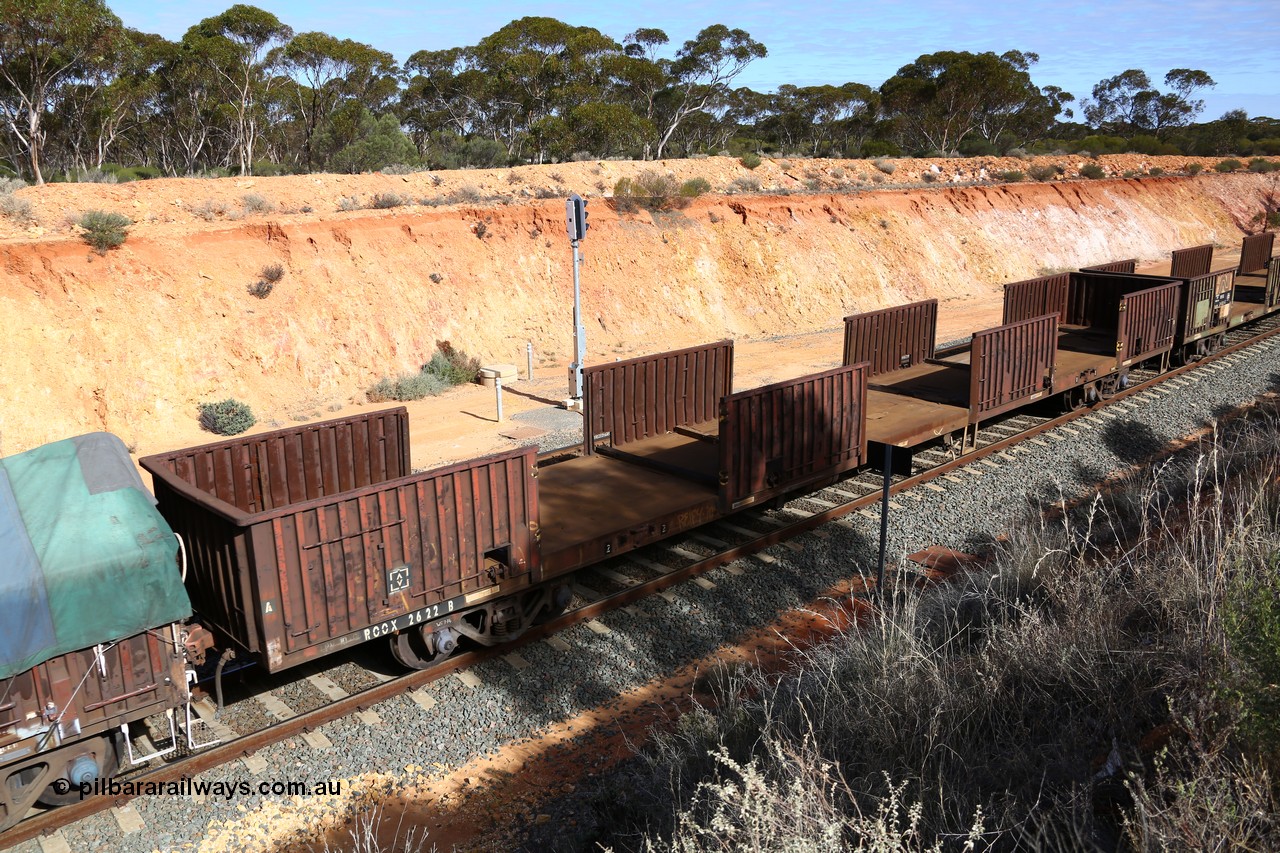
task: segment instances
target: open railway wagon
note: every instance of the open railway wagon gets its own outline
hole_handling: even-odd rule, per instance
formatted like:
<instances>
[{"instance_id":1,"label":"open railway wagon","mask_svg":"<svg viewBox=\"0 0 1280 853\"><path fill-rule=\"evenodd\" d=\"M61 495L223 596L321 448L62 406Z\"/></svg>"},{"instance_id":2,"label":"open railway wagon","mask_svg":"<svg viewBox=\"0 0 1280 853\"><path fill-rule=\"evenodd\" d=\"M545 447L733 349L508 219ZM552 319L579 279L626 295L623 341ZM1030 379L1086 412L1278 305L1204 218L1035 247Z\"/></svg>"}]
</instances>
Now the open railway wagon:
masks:
<instances>
[{"instance_id":1,"label":"open railway wagon","mask_svg":"<svg viewBox=\"0 0 1280 853\"><path fill-rule=\"evenodd\" d=\"M168 717L170 752L178 745L174 711L188 701L183 622L191 611L177 560L180 544L154 506L121 440L103 432L53 443L0 460L0 714L0 830L16 824L34 804L57 805L79 799L78 785L112 775L118 766L156 757L133 755L128 726L157 713ZM185 729L190 733L189 705Z\"/></svg>"},{"instance_id":2,"label":"open railway wagon","mask_svg":"<svg viewBox=\"0 0 1280 853\"><path fill-rule=\"evenodd\" d=\"M1149 360L1158 360L1162 370L1178 344L1177 334L1187 282L1169 277L1143 276L1113 271L1132 262L1119 262L1088 270L1034 278L1004 286L1004 322L1050 313L1058 317L1056 369L1051 392L1061 395L1070 409L1109 397L1127 386L1129 369Z\"/></svg>"},{"instance_id":3,"label":"open railway wagon","mask_svg":"<svg viewBox=\"0 0 1280 853\"><path fill-rule=\"evenodd\" d=\"M555 616L570 600L565 573L712 520L734 510L854 468L865 460L863 366L841 368L738 394L729 393L732 343L721 343L587 369L587 420L608 446L588 440L580 451L537 458L533 449L514 450L414 474L410 465L407 410L401 407L150 456L139 461L152 475L160 509L189 544L189 586L198 620L219 644L276 672L354 643L384 638L401 664L420 669L453 652L462 637L487 646L511 640L536 622Z\"/></svg>"},{"instance_id":4,"label":"open railway wagon","mask_svg":"<svg viewBox=\"0 0 1280 853\"><path fill-rule=\"evenodd\" d=\"M964 451L982 421L1044 397L1052 391L1056 369L1056 315L1026 317L974 334L971 344L947 351L941 358L936 353L937 300L930 300L845 317L844 363L868 363L867 431L874 459L877 447L888 446L907 450L893 455L895 469L908 473L913 448L940 440Z\"/></svg>"},{"instance_id":5,"label":"open railway wagon","mask_svg":"<svg viewBox=\"0 0 1280 853\"><path fill-rule=\"evenodd\" d=\"M1180 280L1182 305L1172 353L1176 362L1185 363L1215 351L1224 345L1227 330L1280 310L1280 264L1271 257L1273 234L1265 233L1244 238L1240 259L1235 265L1223 265L1213 268L1213 246L1207 244L1172 251L1169 276L1139 276L1150 281L1173 279ZM1132 260L1084 269L1089 270L1108 269L1116 273L1135 274L1136 262Z\"/></svg>"}]
</instances>

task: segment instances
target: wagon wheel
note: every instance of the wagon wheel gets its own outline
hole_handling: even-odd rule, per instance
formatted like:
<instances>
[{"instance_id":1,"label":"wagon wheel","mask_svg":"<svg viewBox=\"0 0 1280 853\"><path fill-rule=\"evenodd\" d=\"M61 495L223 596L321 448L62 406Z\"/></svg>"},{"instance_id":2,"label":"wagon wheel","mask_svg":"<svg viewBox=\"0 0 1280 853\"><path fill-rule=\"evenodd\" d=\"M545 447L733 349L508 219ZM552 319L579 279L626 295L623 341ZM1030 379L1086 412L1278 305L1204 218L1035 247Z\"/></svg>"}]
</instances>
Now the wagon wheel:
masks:
<instances>
[{"instance_id":1,"label":"wagon wheel","mask_svg":"<svg viewBox=\"0 0 1280 853\"><path fill-rule=\"evenodd\" d=\"M389 637L389 644L392 656L399 663L407 668L417 670L427 669L441 656L437 654L432 638L424 635L420 627L416 627L398 633Z\"/></svg>"},{"instance_id":2,"label":"wagon wheel","mask_svg":"<svg viewBox=\"0 0 1280 853\"><path fill-rule=\"evenodd\" d=\"M1065 391L1061 396L1063 412L1067 413L1080 410L1086 407L1087 403L1085 388L1082 386Z\"/></svg>"},{"instance_id":3,"label":"wagon wheel","mask_svg":"<svg viewBox=\"0 0 1280 853\"><path fill-rule=\"evenodd\" d=\"M104 736L80 744L81 748L68 753L59 765L55 764L50 782L38 798L42 805L54 807L77 803L82 799L78 786L83 781L91 781L95 777L105 779L114 776L119 768L119 750L111 737Z\"/></svg>"}]
</instances>

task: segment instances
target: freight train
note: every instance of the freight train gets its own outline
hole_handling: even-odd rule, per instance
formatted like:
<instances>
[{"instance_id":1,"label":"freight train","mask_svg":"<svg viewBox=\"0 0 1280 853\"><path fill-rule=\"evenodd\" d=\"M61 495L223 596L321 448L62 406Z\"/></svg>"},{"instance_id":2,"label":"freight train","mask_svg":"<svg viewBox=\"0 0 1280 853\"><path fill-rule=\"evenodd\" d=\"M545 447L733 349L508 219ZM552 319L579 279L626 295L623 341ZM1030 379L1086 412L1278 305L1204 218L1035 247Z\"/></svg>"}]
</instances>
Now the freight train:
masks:
<instances>
[{"instance_id":1,"label":"freight train","mask_svg":"<svg viewBox=\"0 0 1280 853\"><path fill-rule=\"evenodd\" d=\"M965 346L936 349L937 303L933 300L847 317L842 366L768 386L734 391L732 340L589 367L584 376L582 447L543 455L521 448L418 473L411 468L407 411L401 407L148 456L139 462L153 477L154 507L118 439L102 433L49 445L0 461L0 702L0 829L15 824L36 801L56 805L81 783L109 774L133 756L128 726L155 714L168 719L170 745L191 732L189 688L197 666L233 653L275 673L357 643L382 640L405 667L427 668L465 643L502 644L561 611L569 603L568 573L743 510L835 482L894 447L895 467L906 468L916 450L945 441L961 452L974 444L981 421L1052 397L1077 408L1123 389L1134 366L1198 358L1220 346L1227 330L1280 309L1280 258L1273 257L1271 233L1245 238L1238 266L1214 270L1210 245L1175 251L1168 275L1139 275L1129 260L1006 285L1003 324L976 333Z\"/></svg>"}]
</instances>

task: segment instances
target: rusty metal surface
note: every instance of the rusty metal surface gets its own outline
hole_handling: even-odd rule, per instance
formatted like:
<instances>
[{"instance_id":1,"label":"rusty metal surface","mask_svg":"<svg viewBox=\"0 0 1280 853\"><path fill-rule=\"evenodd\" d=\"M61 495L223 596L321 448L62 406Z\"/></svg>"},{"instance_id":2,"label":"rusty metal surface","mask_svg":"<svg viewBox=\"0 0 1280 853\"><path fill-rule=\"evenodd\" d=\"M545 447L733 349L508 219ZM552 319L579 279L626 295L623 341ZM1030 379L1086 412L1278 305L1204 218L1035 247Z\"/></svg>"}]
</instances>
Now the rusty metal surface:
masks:
<instances>
[{"instance_id":1,"label":"rusty metal surface","mask_svg":"<svg viewBox=\"0 0 1280 853\"><path fill-rule=\"evenodd\" d=\"M719 442L721 510L730 511L748 503L760 501L860 465L866 457L865 411L869 365L863 362L727 396L721 406Z\"/></svg>"},{"instance_id":2,"label":"rusty metal surface","mask_svg":"<svg viewBox=\"0 0 1280 853\"><path fill-rule=\"evenodd\" d=\"M1058 313L1048 313L1040 317L1019 321L976 333L973 337L970 364L970 423L1001 413L1044 395L1052 386L1057 345Z\"/></svg>"},{"instance_id":3,"label":"rusty metal surface","mask_svg":"<svg viewBox=\"0 0 1280 853\"><path fill-rule=\"evenodd\" d=\"M1268 263L1267 268L1267 283L1265 297L1265 304L1269 307L1274 307L1280 303L1280 257L1272 257Z\"/></svg>"},{"instance_id":4,"label":"rusty metal surface","mask_svg":"<svg viewBox=\"0 0 1280 853\"><path fill-rule=\"evenodd\" d=\"M1183 293L1184 306L1179 331L1180 340L1185 343L1225 331L1229 319L1235 280L1235 269L1224 269L1186 278Z\"/></svg>"},{"instance_id":5,"label":"rusty metal surface","mask_svg":"<svg viewBox=\"0 0 1280 853\"><path fill-rule=\"evenodd\" d=\"M1117 358L1121 367L1139 362L1170 350L1174 346L1183 287L1178 282L1168 282L1153 287L1126 293L1119 308L1117 330Z\"/></svg>"},{"instance_id":6,"label":"rusty metal surface","mask_svg":"<svg viewBox=\"0 0 1280 853\"><path fill-rule=\"evenodd\" d=\"M1244 237L1242 242L1240 259L1237 273L1242 275L1266 270L1272 257L1275 232L1264 232L1259 234Z\"/></svg>"},{"instance_id":7,"label":"rusty metal surface","mask_svg":"<svg viewBox=\"0 0 1280 853\"><path fill-rule=\"evenodd\" d=\"M187 695L183 657L175 648L172 627L163 627L114 642L54 657L24 672L0 682L0 781L27 761L66 744L111 732L121 726L182 705ZM9 811L17 792L0 784L0 827L22 817ZM56 708L57 727L46 714L48 708ZM60 739L51 729L59 728L66 734Z\"/></svg>"},{"instance_id":8,"label":"rusty metal surface","mask_svg":"<svg viewBox=\"0 0 1280 853\"><path fill-rule=\"evenodd\" d=\"M671 431L678 426L716 420L720 398L732 391L733 341L725 341L589 367L584 372L584 453L594 453L595 436L608 433L611 445L622 445Z\"/></svg>"},{"instance_id":9,"label":"rusty metal surface","mask_svg":"<svg viewBox=\"0 0 1280 853\"><path fill-rule=\"evenodd\" d=\"M1082 267L1080 271L1093 272L1121 273L1130 274L1136 272L1137 259L1132 258L1095 265Z\"/></svg>"},{"instance_id":10,"label":"rusty metal surface","mask_svg":"<svg viewBox=\"0 0 1280 853\"><path fill-rule=\"evenodd\" d=\"M1080 272L1072 274L1066 316L1067 324L1102 332L1114 332L1116 368L1119 369L1171 349L1174 344L1184 283L1163 277L1113 273Z\"/></svg>"},{"instance_id":11,"label":"rusty metal surface","mask_svg":"<svg viewBox=\"0 0 1280 853\"><path fill-rule=\"evenodd\" d=\"M1204 245L1173 250L1171 260L1170 277L1177 278L1192 278L1207 275L1210 271L1212 262L1213 248L1212 244Z\"/></svg>"},{"instance_id":12,"label":"rusty metal surface","mask_svg":"<svg viewBox=\"0 0 1280 853\"><path fill-rule=\"evenodd\" d=\"M188 543L192 599L201 623L256 656L270 672L284 669L348 644L371 638L366 630L415 611L496 587L519 585L540 580L535 542L537 513L534 448L510 451L417 474L379 480L390 468L377 460L407 464L408 417L391 418L399 436L378 435L389 413L377 412L361 425L353 417L308 427L322 438L302 442L303 454L287 452L297 441L268 441L265 446L280 453L253 453L263 437L243 438L243 449L195 448L146 459L161 511ZM206 467L190 463L211 458L245 459L246 470L229 472L241 483L264 483L264 493L298 495L300 499L253 513L243 511L199 487L198 483L223 484L228 477L208 478ZM328 474L333 473L333 486L355 481L355 487L330 493ZM368 449L367 457L347 454L352 447ZM368 442L341 440L348 435L371 437ZM404 458L380 448L405 448ZM300 497L324 488L319 497ZM266 472L254 464L267 459Z\"/></svg>"},{"instance_id":13,"label":"rusty metal surface","mask_svg":"<svg viewBox=\"0 0 1280 853\"><path fill-rule=\"evenodd\" d=\"M1051 313L1059 315L1059 322L1065 322L1070 276L1067 272L1005 284L1002 325L1035 318Z\"/></svg>"},{"instance_id":14,"label":"rusty metal surface","mask_svg":"<svg viewBox=\"0 0 1280 853\"><path fill-rule=\"evenodd\" d=\"M867 362L870 366L870 377L919 364L934 356L938 305L936 298L845 317L844 359L842 364L851 365Z\"/></svg>"},{"instance_id":15,"label":"rusty metal surface","mask_svg":"<svg viewBox=\"0 0 1280 853\"><path fill-rule=\"evenodd\" d=\"M761 551L880 501L880 493L874 493L803 518L659 577L614 593L525 632L515 643L457 655L425 671L414 672L231 741L170 764L165 764L134 779L140 783L161 783L204 773L241 757L426 684L450 674L543 639L715 569ZM94 815L132 798L127 795L119 797L91 796L69 806L37 815L0 834L0 850ZM961 467L1006 450L1034 436L1098 411L1092 407L1068 413L1018 434L1009 436L891 485L893 495L948 474ZM1147 389L1280 334L1279 328L1209 355L1204 361L1186 365L1116 394L1111 402L1120 402Z\"/></svg>"}]
</instances>

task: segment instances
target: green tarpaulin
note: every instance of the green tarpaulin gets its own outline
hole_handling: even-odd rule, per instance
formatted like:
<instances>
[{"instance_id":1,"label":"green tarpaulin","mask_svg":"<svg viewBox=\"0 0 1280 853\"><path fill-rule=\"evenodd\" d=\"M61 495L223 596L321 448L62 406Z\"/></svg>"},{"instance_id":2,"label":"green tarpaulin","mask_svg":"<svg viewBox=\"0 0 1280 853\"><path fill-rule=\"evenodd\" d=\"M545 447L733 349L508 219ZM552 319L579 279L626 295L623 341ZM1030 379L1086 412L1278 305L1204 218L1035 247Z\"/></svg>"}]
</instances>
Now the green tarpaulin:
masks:
<instances>
[{"instance_id":1,"label":"green tarpaulin","mask_svg":"<svg viewBox=\"0 0 1280 853\"><path fill-rule=\"evenodd\" d=\"M130 636L189 616L192 610L176 564L178 542L145 488L120 439L107 433L92 433L0 459L0 678L7 678L55 656Z\"/></svg>"}]
</instances>

